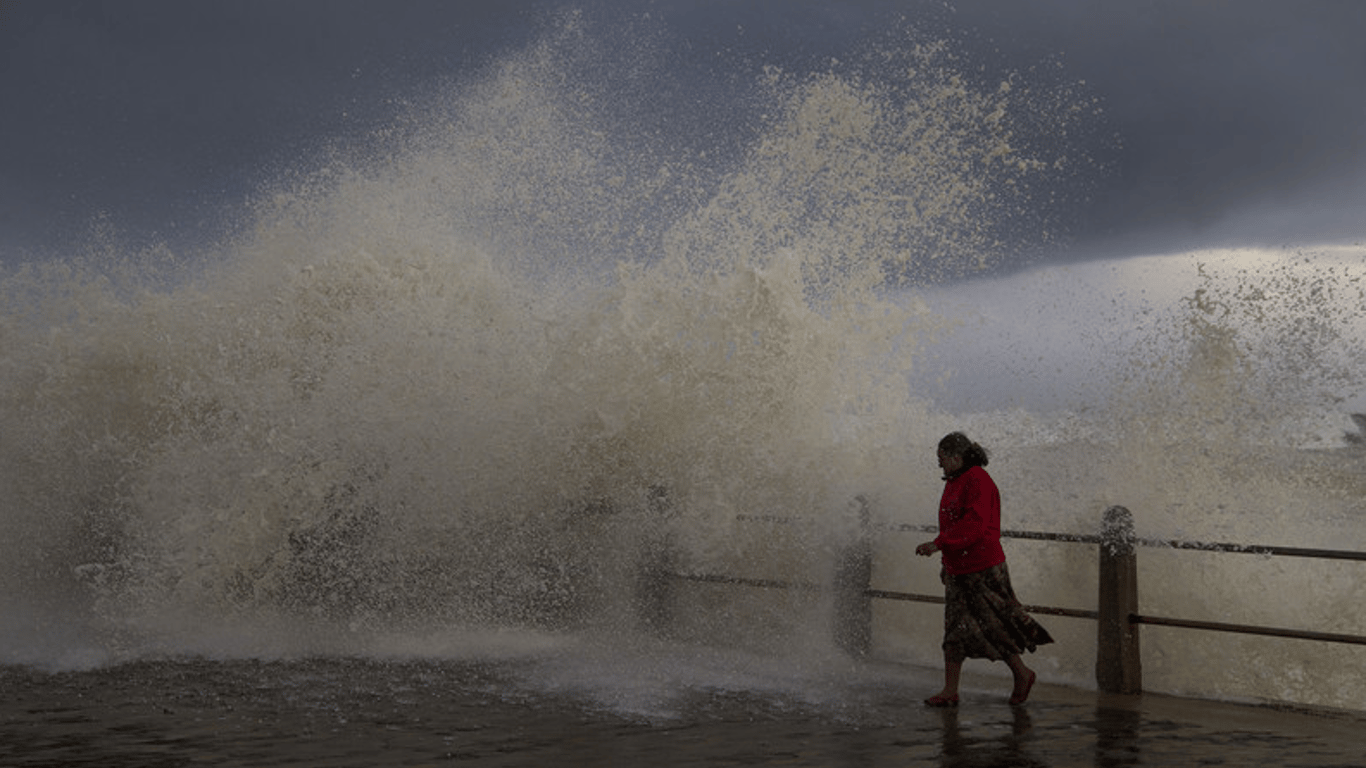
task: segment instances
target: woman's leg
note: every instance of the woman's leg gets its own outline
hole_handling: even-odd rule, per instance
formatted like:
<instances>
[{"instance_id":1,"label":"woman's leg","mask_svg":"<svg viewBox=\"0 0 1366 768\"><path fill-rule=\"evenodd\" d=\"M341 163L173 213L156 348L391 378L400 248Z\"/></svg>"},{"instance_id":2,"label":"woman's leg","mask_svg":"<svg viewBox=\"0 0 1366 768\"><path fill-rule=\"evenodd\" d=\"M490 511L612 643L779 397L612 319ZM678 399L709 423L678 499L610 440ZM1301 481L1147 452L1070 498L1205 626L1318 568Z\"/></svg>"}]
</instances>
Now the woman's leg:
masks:
<instances>
[{"instance_id":1,"label":"woman's leg","mask_svg":"<svg viewBox=\"0 0 1366 768\"><path fill-rule=\"evenodd\" d=\"M944 686L940 692L925 700L927 704L934 706L947 706L957 703L960 677L961 677L962 661L953 661L946 652L944 668Z\"/></svg>"},{"instance_id":2,"label":"woman's leg","mask_svg":"<svg viewBox=\"0 0 1366 768\"><path fill-rule=\"evenodd\" d=\"M942 694L951 697L956 697L958 696L962 665L962 661L951 661L946 658L945 663L945 682Z\"/></svg>"},{"instance_id":3,"label":"woman's leg","mask_svg":"<svg viewBox=\"0 0 1366 768\"><path fill-rule=\"evenodd\" d=\"M1014 685L1010 702L1014 704L1024 703L1028 696L1036 677L1035 673L1027 667L1019 654L1013 654L1005 660L1013 674Z\"/></svg>"}]
</instances>

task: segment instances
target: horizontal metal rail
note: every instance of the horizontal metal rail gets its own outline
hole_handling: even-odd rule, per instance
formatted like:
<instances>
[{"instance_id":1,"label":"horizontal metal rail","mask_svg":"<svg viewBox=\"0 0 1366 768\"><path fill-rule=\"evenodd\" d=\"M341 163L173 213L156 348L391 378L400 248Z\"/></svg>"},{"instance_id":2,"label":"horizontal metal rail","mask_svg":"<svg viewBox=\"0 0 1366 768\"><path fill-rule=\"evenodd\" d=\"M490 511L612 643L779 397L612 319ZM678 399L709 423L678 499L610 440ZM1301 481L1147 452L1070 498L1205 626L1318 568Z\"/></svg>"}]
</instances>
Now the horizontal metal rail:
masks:
<instances>
[{"instance_id":1,"label":"horizontal metal rail","mask_svg":"<svg viewBox=\"0 0 1366 768\"><path fill-rule=\"evenodd\" d=\"M1001 530L1000 535L1005 538L1097 544L1101 542L1101 537L1093 534L1079 534L1007 530ZM924 525L901 524L890 528L890 530L905 532L911 531L929 533L938 533L938 526Z\"/></svg>"},{"instance_id":2,"label":"horizontal metal rail","mask_svg":"<svg viewBox=\"0 0 1366 768\"><path fill-rule=\"evenodd\" d=\"M946 599L942 596L929 595L883 590L869 589L862 592L864 596L875 598L938 604L943 604ZM1098 619L1098 611L1073 609L1047 606L1023 605L1024 609L1031 613L1089 619Z\"/></svg>"},{"instance_id":3,"label":"horizontal metal rail","mask_svg":"<svg viewBox=\"0 0 1366 768\"><path fill-rule=\"evenodd\" d=\"M1099 618L1099 611L1040 606L1024 605L1024 609L1028 612L1042 614L1096 620Z\"/></svg>"},{"instance_id":4,"label":"horizontal metal rail","mask_svg":"<svg viewBox=\"0 0 1366 768\"><path fill-rule=\"evenodd\" d=\"M1360 645L1366 645L1366 636L1308 631L1247 625L1180 619L1132 614L1129 619L1132 623L1206 630L1255 635L1268 636Z\"/></svg>"},{"instance_id":5,"label":"horizontal metal rail","mask_svg":"<svg viewBox=\"0 0 1366 768\"><path fill-rule=\"evenodd\" d=\"M1366 552L1290 547L1181 541L1176 540L1138 538L1134 540L1135 544L1155 548L1164 548L1262 555L1267 556L1284 556L1323 559L1334 559L1366 562Z\"/></svg>"},{"instance_id":6,"label":"horizontal metal rail","mask_svg":"<svg viewBox=\"0 0 1366 768\"><path fill-rule=\"evenodd\" d=\"M827 591L830 587L813 583L749 578L717 574L675 573L668 575L679 580L775 589L792 589L811 592ZM925 603L942 604L946 601L943 596L927 595L875 589L865 589L861 594L866 597ZM1024 605L1025 610L1032 613L1090 619L1097 619L1099 614L1095 611L1044 606Z\"/></svg>"},{"instance_id":7,"label":"horizontal metal rail","mask_svg":"<svg viewBox=\"0 0 1366 768\"><path fill-rule=\"evenodd\" d=\"M670 573L671 577L682 580L710 583L726 584L775 589L793 589L801 591L822 591L827 588L817 584L805 582L761 579L715 574L683 573Z\"/></svg>"},{"instance_id":8,"label":"horizontal metal rail","mask_svg":"<svg viewBox=\"0 0 1366 768\"><path fill-rule=\"evenodd\" d=\"M1366 562L1366 552L1264 545L1249 545L1229 543L1203 542L1153 538L1134 538L1134 544L1146 547L1262 555L1344 560ZM1007 530L1001 530L1001 537L1008 538L1098 544L1103 540L1099 535ZM938 531L937 526L904 524L893 527L892 530L933 533Z\"/></svg>"}]
</instances>

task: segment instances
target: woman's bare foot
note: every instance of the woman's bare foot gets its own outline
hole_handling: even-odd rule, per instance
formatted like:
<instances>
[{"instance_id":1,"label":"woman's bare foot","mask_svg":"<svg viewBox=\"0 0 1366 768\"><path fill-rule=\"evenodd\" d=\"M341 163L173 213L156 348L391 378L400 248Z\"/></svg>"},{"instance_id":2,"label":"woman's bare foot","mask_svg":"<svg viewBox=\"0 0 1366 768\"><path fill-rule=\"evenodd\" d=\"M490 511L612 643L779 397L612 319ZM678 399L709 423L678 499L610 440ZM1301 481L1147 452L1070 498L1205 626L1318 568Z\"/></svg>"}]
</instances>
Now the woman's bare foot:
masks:
<instances>
[{"instance_id":1,"label":"woman's bare foot","mask_svg":"<svg viewBox=\"0 0 1366 768\"><path fill-rule=\"evenodd\" d=\"M1015 675L1014 688L1009 703L1012 705L1024 704L1028 697L1037 678L1037 674L1030 670L1026 670L1025 676Z\"/></svg>"},{"instance_id":2,"label":"woman's bare foot","mask_svg":"<svg viewBox=\"0 0 1366 768\"><path fill-rule=\"evenodd\" d=\"M924 702L927 706L934 707L950 707L957 706L959 702L959 697L957 693L951 693L941 692L924 700Z\"/></svg>"}]
</instances>

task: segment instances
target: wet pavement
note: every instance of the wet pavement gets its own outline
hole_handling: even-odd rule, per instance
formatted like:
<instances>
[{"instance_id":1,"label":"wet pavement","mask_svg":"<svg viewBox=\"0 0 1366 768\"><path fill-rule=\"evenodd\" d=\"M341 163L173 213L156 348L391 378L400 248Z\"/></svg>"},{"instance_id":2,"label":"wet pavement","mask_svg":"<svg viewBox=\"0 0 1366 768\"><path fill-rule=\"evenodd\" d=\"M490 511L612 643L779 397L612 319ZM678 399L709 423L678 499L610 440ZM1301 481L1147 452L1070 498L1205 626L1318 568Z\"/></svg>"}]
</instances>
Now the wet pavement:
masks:
<instances>
[{"instance_id":1,"label":"wet pavement","mask_svg":"<svg viewBox=\"0 0 1366 768\"><path fill-rule=\"evenodd\" d=\"M53 674L0 666L0 766L368 766L480 765L485 766L1100 766L1366 766L1366 713L1316 713L1158 696L1113 696L1040 683L1025 706L1006 705L1003 690L968 686L959 708L933 710L920 704L921 678L842 690L836 697L811 697L779 691L692 689L671 715L644 716L607 708L580 689L535 689L525 685L524 671L497 664L317 660L301 662L143 662L95 671Z\"/></svg>"}]
</instances>

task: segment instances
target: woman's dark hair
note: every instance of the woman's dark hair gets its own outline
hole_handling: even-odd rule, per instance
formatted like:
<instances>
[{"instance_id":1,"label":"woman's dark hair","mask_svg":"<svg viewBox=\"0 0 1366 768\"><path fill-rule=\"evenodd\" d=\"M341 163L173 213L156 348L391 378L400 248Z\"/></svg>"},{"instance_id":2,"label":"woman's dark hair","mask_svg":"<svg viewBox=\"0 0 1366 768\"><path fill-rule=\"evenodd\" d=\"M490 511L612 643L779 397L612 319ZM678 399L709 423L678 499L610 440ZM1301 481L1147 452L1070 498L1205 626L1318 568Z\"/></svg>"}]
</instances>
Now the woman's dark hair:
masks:
<instances>
[{"instance_id":1,"label":"woman's dark hair","mask_svg":"<svg viewBox=\"0 0 1366 768\"><path fill-rule=\"evenodd\" d=\"M948 455L962 457L964 469L976 466L986 467L990 461L985 448L970 440L963 432L954 432L947 435L939 442L938 449Z\"/></svg>"}]
</instances>

